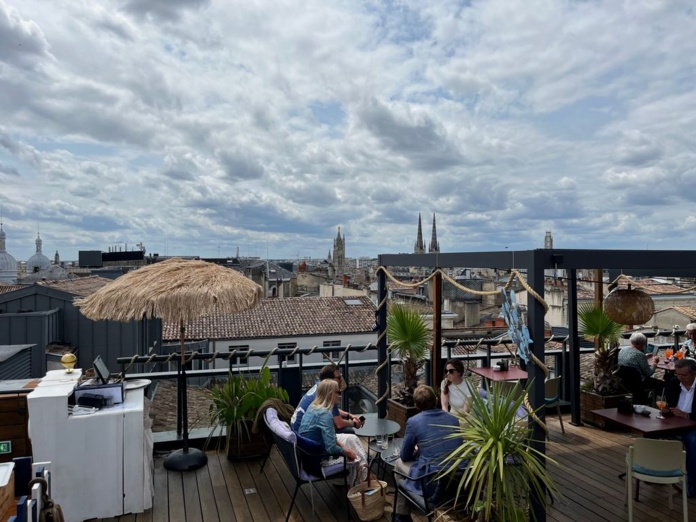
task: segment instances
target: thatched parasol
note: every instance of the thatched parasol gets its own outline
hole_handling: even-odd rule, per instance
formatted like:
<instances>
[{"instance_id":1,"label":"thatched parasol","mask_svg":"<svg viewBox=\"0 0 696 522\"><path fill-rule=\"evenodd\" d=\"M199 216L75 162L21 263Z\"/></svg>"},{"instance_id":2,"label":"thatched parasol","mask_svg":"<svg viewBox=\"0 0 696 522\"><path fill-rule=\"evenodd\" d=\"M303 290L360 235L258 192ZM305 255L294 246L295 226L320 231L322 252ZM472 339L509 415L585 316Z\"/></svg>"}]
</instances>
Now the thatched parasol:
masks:
<instances>
[{"instance_id":1,"label":"thatched parasol","mask_svg":"<svg viewBox=\"0 0 696 522\"><path fill-rule=\"evenodd\" d=\"M250 309L257 305L262 293L260 286L234 270L204 261L173 258L132 271L118 278L87 297L75 300L75 304L85 316L93 320L112 320L125 322L145 318L158 318L164 321L180 323L181 373L179 381L183 394L183 449L170 455L168 469L195 469L204 465L207 460L204 453L189 449L186 396L185 363L185 325L200 317L216 313L234 313Z\"/></svg>"}]
</instances>

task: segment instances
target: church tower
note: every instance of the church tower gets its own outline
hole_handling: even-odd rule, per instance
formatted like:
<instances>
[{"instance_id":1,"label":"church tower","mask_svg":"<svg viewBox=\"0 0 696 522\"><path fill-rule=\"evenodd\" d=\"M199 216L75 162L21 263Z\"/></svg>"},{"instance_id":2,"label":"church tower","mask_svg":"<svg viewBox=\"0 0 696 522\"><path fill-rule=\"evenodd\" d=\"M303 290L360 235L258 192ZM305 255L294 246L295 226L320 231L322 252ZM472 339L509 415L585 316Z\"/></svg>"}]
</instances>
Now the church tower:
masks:
<instances>
[{"instance_id":1,"label":"church tower","mask_svg":"<svg viewBox=\"0 0 696 522\"><path fill-rule=\"evenodd\" d=\"M342 277L344 273L345 261L345 235L341 237L341 230L339 225L337 236L334 240L333 247L333 256L332 261L336 271L336 275L339 277Z\"/></svg>"},{"instance_id":2,"label":"church tower","mask_svg":"<svg viewBox=\"0 0 696 522\"><path fill-rule=\"evenodd\" d=\"M546 233L544 241L544 248L547 249L553 249L553 239L551 231L546 231Z\"/></svg>"},{"instance_id":3,"label":"church tower","mask_svg":"<svg viewBox=\"0 0 696 522\"><path fill-rule=\"evenodd\" d=\"M421 214L419 213L418 223L417 238L416 242L414 246L414 254L420 254L425 253L425 246L423 241L422 230L421 218Z\"/></svg>"},{"instance_id":4,"label":"church tower","mask_svg":"<svg viewBox=\"0 0 696 522\"><path fill-rule=\"evenodd\" d=\"M429 253L439 253L440 249L439 244L437 238L436 225L436 221L435 214L433 214L431 241L429 247Z\"/></svg>"}]
</instances>

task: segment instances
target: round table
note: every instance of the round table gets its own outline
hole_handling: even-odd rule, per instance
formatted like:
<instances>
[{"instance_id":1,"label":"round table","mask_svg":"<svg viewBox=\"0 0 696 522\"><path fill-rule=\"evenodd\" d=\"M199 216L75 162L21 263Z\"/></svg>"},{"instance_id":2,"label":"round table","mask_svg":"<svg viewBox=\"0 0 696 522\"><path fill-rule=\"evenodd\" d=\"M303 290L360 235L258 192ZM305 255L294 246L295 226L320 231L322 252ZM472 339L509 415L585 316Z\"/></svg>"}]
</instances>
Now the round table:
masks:
<instances>
[{"instance_id":1,"label":"round table","mask_svg":"<svg viewBox=\"0 0 696 522\"><path fill-rule=\"evenodd\" d=\"M400 425L395 421L373 417L366 417L365 422L362 428L355 428L355 434L361 437L372 438L376 437L379 435L388 435L388 436L396 434L400 429Z\"/></svg>"}]
</instances>

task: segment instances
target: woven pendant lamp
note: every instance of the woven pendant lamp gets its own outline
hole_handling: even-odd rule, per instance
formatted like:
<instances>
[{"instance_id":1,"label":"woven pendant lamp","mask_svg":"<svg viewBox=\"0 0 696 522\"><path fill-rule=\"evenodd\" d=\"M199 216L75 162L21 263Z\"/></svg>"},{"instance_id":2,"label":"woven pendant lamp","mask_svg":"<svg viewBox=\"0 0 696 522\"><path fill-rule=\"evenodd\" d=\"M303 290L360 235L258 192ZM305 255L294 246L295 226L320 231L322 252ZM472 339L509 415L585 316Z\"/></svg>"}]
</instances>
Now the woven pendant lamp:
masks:
<instances>
[{"instance_id":1,"label":"woven pendant lamp","mask_svg":"<svg viewBox=\"0 0 696 522\"><path fill-rule=\"evenodd\" d=\"M654 304L652 298L644 291L637 289L632 289L629 283L626 290L617 288L610 292L605 299L603 305L606 315L615 322L626 325L643 325L654 315Z\"/></svg>"}]
</instances>

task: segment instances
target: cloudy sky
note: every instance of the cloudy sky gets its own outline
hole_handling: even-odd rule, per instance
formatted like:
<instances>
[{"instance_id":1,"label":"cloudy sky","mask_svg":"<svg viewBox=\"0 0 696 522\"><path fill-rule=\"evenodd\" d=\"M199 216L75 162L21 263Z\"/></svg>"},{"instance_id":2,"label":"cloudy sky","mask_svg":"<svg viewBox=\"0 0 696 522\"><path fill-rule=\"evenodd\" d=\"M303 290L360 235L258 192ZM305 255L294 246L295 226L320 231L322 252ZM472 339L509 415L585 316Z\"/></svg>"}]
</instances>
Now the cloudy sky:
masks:
<instances>
[{"instance_id":1,"label":"cloudy sky","mask_svg":"<svg viewBox=\"0 0 696 522\"><path fill-rule=\"evenodd\" d=\"M426 241L435 211L441 248L444 252L540 248L547 229L552 231L557 248L682 248L696 245L696 16L692 1L666 0L389 1L329 0L232 2L219 0L0 0L0 200L8 251L19 260L32 256L38 229L49 257L58 249L63 259L76 259L78 250L144 242L147 252L209 256L240 254L273 258L322 257L330 251L338 226L345 233L349 257L413 251L419 211L423 214Z\"/></svg>"}]
</instances>

